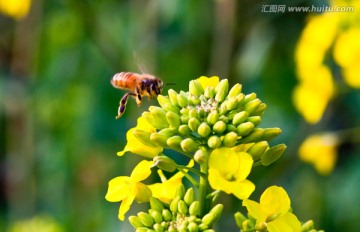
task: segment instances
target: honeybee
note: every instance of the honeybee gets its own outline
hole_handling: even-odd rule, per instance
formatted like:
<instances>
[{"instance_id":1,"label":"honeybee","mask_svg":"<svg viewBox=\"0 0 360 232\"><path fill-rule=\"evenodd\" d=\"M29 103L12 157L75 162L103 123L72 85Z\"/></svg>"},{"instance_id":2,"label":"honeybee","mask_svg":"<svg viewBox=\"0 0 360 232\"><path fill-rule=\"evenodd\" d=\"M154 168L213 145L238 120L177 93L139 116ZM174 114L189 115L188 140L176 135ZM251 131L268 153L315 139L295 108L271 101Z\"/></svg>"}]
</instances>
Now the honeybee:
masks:
<instances>
[{"instance_id":1,"label":"honeybee","mask_svg":"<svg viewBox=\"0 0 360 232\"><path fill-rule=\"evenodd\" d=\"M131 92L126 93L121 99L119 103L118 114L115 119L119 119L125 111L127 102L130 95L135 97L137 105L140 106L141 102L143 96L147 96L150 100L153 97L155 97L161 93L163 88L163 81L155 76L148 74L140 74L129 72L121 72L116 74L111 78L111 83L115 88L128 90Z\"/></svg>"}]
</instances>

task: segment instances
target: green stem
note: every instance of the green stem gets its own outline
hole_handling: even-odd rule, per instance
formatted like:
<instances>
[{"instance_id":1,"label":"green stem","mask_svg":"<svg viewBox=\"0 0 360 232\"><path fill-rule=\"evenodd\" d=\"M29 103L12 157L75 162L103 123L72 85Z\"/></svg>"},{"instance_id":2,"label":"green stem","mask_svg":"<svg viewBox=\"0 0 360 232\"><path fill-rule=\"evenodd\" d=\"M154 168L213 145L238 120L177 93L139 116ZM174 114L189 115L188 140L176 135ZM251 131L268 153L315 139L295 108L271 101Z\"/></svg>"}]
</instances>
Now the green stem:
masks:
<instances>
[{"instance_id":1,"label":"green stem","mask_svg":"<svg viewBox=\"0 0 360 232\"><path fill-rule=\"evenodd\" d=\"M177 167L180 171L184 169L186 169L193 172L194 173L202 177L205 177L206 179L206 174L205 174L194 168L192 168L182 165L177 165Z\"/></svg>"},{"instance_id":2,"label":"green stem","mask_svg":"<svg viewBox=\"0 0 360 232\"><path fill-rule=\"evenodd\" d=\"M205 163L201 164L200 165L200 172L204 173L205 174L205 178L202 174L202 176L200 176L199 195L200 211L200 216L202 217L208 210L208 204L206 198L208 187L208 178L207 180L208 165L206 161Z\"/></svg>"},{"instance_id":3,"label":"green stem","mask_svg":"<svg viewBox=\"0 0 360 232\"><path fill-rule=\"evenodd\" d=\"M178 167L178 170L184 174L184 175L194 186L199 187L199 183L190 175L185 171L184 170L184 169ZM184 167L188 169L190 168Z\"/></svg>"}]
</instances>

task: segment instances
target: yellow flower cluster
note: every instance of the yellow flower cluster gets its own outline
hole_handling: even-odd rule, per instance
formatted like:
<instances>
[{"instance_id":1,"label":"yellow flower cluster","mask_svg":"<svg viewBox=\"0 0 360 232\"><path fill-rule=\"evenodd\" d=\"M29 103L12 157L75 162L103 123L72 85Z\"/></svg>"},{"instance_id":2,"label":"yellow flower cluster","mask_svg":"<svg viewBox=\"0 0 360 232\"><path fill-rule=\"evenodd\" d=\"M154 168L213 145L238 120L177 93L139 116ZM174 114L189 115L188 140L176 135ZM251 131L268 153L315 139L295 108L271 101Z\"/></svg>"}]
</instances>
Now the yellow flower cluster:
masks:
<instances>
[{"instance_id":1,"label":"yellow flower cluster","mask_svg":"<svg viewBox=\"0 0 360 232\"><path fill-rule=\"evenodd\" d=\"M348 5L354 7L354 12L340 12L342 13L329 12L311 17L303 31L297 46L295 53L295 60L297 68L297 74L299 78L299 83L296 87L293 94L293 100L296 108L302 114L306 121L313 124L320 121L330 100L335 94L335 81L333 77L332 67L328 65L329 61L333 60L341 69L344 81L351 87L356 88L360 88L360 40L358 39L360 35L359 13L360 5L358 1L332 1L332 6L344 6Z\"/></svg>"}]
</instances>

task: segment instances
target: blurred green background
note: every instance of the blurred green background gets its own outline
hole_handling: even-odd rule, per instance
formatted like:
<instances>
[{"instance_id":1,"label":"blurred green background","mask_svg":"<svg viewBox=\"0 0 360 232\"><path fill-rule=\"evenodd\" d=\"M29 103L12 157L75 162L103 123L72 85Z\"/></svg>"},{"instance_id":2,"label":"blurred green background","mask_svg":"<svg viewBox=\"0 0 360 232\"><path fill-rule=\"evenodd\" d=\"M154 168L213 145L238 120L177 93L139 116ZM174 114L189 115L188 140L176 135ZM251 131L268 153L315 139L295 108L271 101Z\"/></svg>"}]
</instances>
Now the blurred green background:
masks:
<instances>
[{"instance_id":1,"label":"blurred green background","mask_svg":"<svg viewBox=\"0 0 360 232\"><path fill-rule=\"evenodd\" d=\"M126 113L119 120L115 120L118 103L124 92L113 88L110 84L110 79L116 72L125 71L138 72L145 71L160 77L167 83L176 83L170 87L176 90L187 90L189 81L203 75L228 78L231 84L242 83L244 93L254 92L269 106L263 118L262 127L280 127L284 132L273 143L286 143L289 149L280 160L267 168L258 166L249 177L256 185L256 192L250 197L256 201L267 187L274 184L283 186L289 193L294 211L302 222L313 218L316 227L329 231L358 231L360 227L360 205L357 198L360 192L359 143L346 141L340 146L337 166L330 176L320 176L310 165L300 162L297 153L300 144L307 136L319 131L355 128L360 125L360 91L351 90L335 99L329 107L324 120L315 125L307 124L293 107L292 93L297 81L294 59L294 49L308 18L308 13L277 13L261 12L262 5L283 4L290 6L310 6L314 4L326 5L326 1L295 0L291 1L237 0L200 1L178 0L105 0L101 1L87 0L32 0L30 12L24 18L15 19L6 15L0 15L0 196L0 231L9 231L18 221L39 218L60 229L55 231L132 231L127 221L121 223L117 217L119 204L107 202L104 198L109 180L116 176L129 174L140 158L132 155L117 157L116 152L122 150L126 143L125 135L127 130L136 125L136 118L155 101L143 101L142 107L137 107L135 101L130 98ZM235 211L243 210L241 204L231 196L224 196L220 199L226 204L225 216L218 226L230 231L237 231L232 217ZM28 229L23 231L41 231Z\"/></svg>"}]
</instances>

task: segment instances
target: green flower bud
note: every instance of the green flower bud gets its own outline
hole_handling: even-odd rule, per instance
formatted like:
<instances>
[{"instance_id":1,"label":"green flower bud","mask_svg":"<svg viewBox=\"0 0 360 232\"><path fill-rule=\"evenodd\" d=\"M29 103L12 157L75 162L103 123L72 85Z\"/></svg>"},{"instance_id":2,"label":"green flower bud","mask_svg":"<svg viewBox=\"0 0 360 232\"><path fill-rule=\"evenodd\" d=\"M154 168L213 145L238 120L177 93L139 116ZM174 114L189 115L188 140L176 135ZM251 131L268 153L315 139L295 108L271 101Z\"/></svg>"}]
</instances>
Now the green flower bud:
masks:
<instances>
[{"instance_id":1,"label":"green flower bud","mask_svg":"<svg viewBox=\"0 0 360 232\"><path fill-rule=\"evenodd\" d=\"M181 93L177 95L177 100L178 104L182 107L187 107L189 103L188 100L188 98L184 92L179 92Z\"/></svg>"},{"instance_id":2,"label":"green flower bud","mask_svg":"<svg viewBox=\"0 0 360 232\"><path fill-rule=\"evenodd\" d=\"M226 79L222 79L216 87L215 89L216 93L215 98L216 101L221 102L225 99L228 93L229 85L228 80Z\"/></svg>"},{"instance_id":3,"label":"green flower bud","mask_svg":"<svg viewBox=\"0 0 360 232\"><path fill-rule=\"evenodd\" d=\"M164 232L165 230L164 226L160 225L162 224L157 223L156 224L155 223L153 227L156 232Z\"/></svg>"},{"instance_id":4,"label":"green flower bud","mask_svg":"<svg viewBox=\"0 0 360 232\"><path fill-rule=\"evenodd\" d=\"M158 168L168 172L174 172L176 169L177 165L174 160L166 156L162 156L164 155L160 156L156 156L153 158L154 166L157 166Z\"/></svg>"},{"instance_id":5,"label":"green flower bud","mask_svg":"<svg viewBox=\"0 0 360 232\"><path fill-rule=\"evenodd\" d=\"M273 139L279 135L280 135L282 131L281 130L280 128L266 128L264 131L263 136L262 134L262 139L265 140L269 141Z\"/></svg>"},{"instance_id":6,"label":"green flower bud","mask_svg":"<svg viewBox=\"0 0 360 232\"><path fill-rule=\"evenodd\" d=\"M223 209L223 205L221 204L217 204L217 205L213 207L210 211L210 213L214 214L216 218L217 221L221 216Z\"/></svg>"},{"instance_id":7,"label":"green flower bud","mask_svg":"<svg viewBox=\"0 0 360 232\"><path fill-rule=\"evenodd\" d=\"M241 93L236 96L237 102L237 108L240 109L245 103L244 104L245 97L246 96L242 93Z\"/></svg>"},{"instance_id":8,"label":"green flower bud","mask_svg":"<svg viewBox=\"0 0 360 232\"><path fill-rule=\"evenodd\" d=\"M193 201L189 207L189 211L190 215L196 216L200 214L200 202L198 201L194 201L194 203Z\"/></svg>"},{"instance_id":9,"label":"green flower bud","mask_svg":"<svg viewBox=\"0 0 360 232\"><path fill-rule=\"evenodd\" d=\"M153 197L150 197L150 205L151 209L158 210L156 211L162 212L162 211L164 208L162 203L157 199Z\"/></svg>"},{"instance_id":10,"label":"green flower bud","mask_svg":"<svg viewBox=\"0 0 360 232\"><path fill-rule=\"evenodd\" d=\"M147 146L152 147L157 147L157 145L153 142L150 140L151 133L150 132L141 130L135 129L133 133L136 138L142 143Z\"/></svg>"},{"instance_id":11,"label":"green flower bud","mask_svg":"<svg viewBox=\"0 0 360 232\"><path fill-rule=\"evenodd\" d=\"M177 135L170 137L167 141L167 145L171 148L176 149L174 150L181 149L181 146L180 145L183 139L181 136Z\"/></svg>"},{"instance_id":12,"label":"green flower bud","mask_svg":"<svg viewBox=\"0 0 360 232\"><path fill-rule=\"evenodd\" d=\"M261 103L251 115L258 116L262 116L264 112L267 107L268 106L264 103Z\"/></svg>"},{"instance_id":13,"label":"green flower bud","mask_svg":"<svg viewBox=\"0 0 360 232\"><path fill-rule=\"evenodd\" d=\"M286 149L288 147L284 144L280 144L275 146L274 146L267 150L261 157L261 164L265 166L267 166L274 162L278 159L279 159Z\"/></svg>"},{"instance_id":14,"label":"green flower bud","mask_svg":"<svg viewBox=\"0 0 360 232\"><path fill-rule=\"evenodd\" d=\"M213 131L218 134L222 134L226 129L226 123L222 121L217 121L213 126Z\"/></svg>"},{"instance_id":15,"label":"green flower bud","mask_svg":"<svg viewBox=\"0 0 360 232\"><path fill-rule=\"evenodd\" d=\"M180 200L178 203L178 212L182 214L186 214L188 212L188 208L186 204L183 200Z\"/></svg>"},{"instance_id":16,"label":"green flower bud","mask_svg":"<svg viewBox=\"0 0 360 232\"><path fill-rule=\"evenodd\" d=\"M169 207L171 211L171 212L176 213L178 212L178 203L180 200L180 196L176 196L171 202Z\"/></svg>"},{"instance_id":17,"label":"green flower bud","mask_svg":"<svg viewBox=\"0 0 360 232\"><path fill-rule=\"evenodd\" d=\"M197 130L200 124L199 120L195 118L190 118L188 122L188 125L191 130L195 132L197 132Z\"/></svg>"},{"instance_id":18,"label":"green flower bud","mask_svg":"<svg viewBox=\"0 0 360 232\"><path fill-rule=\"evenodd\" d=\"M202 223L198 226L199 230L200 231L204 231L208 229L209 227L207 224L203 223Z\"/></svg>"},{"instance_id":19,"label":"green flower bud","mask_svg":"<svg viewBox=\"0 0 360 232\"><path fill-rule=\"evenodd\" d=\"M179 196L181 200L182 198L183 200L183 198L185 194L185 186L182 184L181 184L177 187L176 192L176 196Z\"/></svg>"},{"instance_id":20,"label":"green flower bud","mask_svg":"<svg viewBox=\"0 0 360 232\"><path fill-rule=\"evenodd\" d=\"M236 108L238 103L237 98L235 97L233 97L229 99L226 101L226 107L228 110L232 110Z\"/></svg>"},{"instance_id":21,"label":"green flower bud","mask_svg":"<svg viewBox=\"0 0 360 232\"><path fill-rule=\"evenodd\" d=\"M224 137L223 141L223 145L227 147L231 147L235 146L235 145L237 141L238 134L234 132L231 132L227 133Z\"/></svg>"},{"instance_id":22,"label":"green flower bud","mask_svg":"<svg viewBox=\"0 0 360 232\"><path fill-rule=\"evenodd\" d=\"M252 117L248 117L247 120L249 122L253 123L255 127L256 126L259 125L261 122L261 117L259 116L250 116Z\"/></svg>"},{"instance_id":23,"label":"green flower bud","mask_svg":"<svg viewBox=\"0 0 360 232\"><path fill-rule=\"evenodd\" d=\"M146 121L151 125L156 128L160 129L167 128L168 124L167 121L165 124L161 124L163 123L163 120L157 118L149 112L143 112L142 115L143 119L144 117Z\"/></svg>"},{"instance_id":24,"label":"green flower bud","mask_svg":"<svg viewBox=\"0 0 360 232\"><path fill-rule=\"evenodd\" d=\"M201 103L201 99L200 101L199 97L192 95L190 95L189 98L189 103L190 103L195 106L195 105L199 105Z\"/></svg>"},{"instance_id":25,"label":"green flower bud","mask_svg":"<svg viewBox=\"0 0 360 232\"><path fill-rule=\"evenodd\" d=\"M257 97L258 96L254 93L251 93L244 96L243 104L246 104L251 101L256 99Z\"/></svg>"},{"instance_id":26,"label":"green flower bud","mask_svg":"<svg viewBox=\"0 0 360 232\"><path fill-rule=\"evenodd\" d=\"M202 219L202 223L207 224L205 225L211 226L214 222L215 224L216 218L216 217L213 213L209 213L205 215Z\"/></svg>"},{"instance_id":27,"label":"green flower bud","mask_svg":"<svg viewBox=\"0 0 360 232\"><path fill-rule=\"evenodd\" d=\"M162 212L157 211L153 209L149 209L149 215L153 218L155 223L161 223L163 220L161 213Z\"/></svg>"},{"instance_id":28,"label":"green flower bud","mask_svg":"<svg viewBox=\"0 0 360 232\"><path fill-rule=\"evenodd\" d=\"M139 212L137 215L143 225L147 227L152 227L152 226L154 223L154 221L152 217L148 214L143 212Z\"/></svg>"},{"instance_id":29,"label":"green flower bud","mask_svg":"<svg viewBox=\"0 0 360 232\"><path fill-rule=\"evenodd\" d=\"M210 99L214 98L216 93L214 88L210 86L206 87L206 88L204 92L204 96L208 99Z\"/></svg>"},{"instance_id":30,"label":"green flower bud","mask_svg":"<svg viewBox=\"0 0 360 232\"><path fill-rule=\"evenodd\" d=\"M211 125L213 125L218 121L219 117L219 113L216 111L212 111L207 117L207 122Z\"/></svg>"},{"instance_id":31,"label":"green flower bud","mask_svg":"<svg viewBox=\"0 0 360 232\"><path fill-rule=\"evenodd\" d=\"M207 230L203 230L203 232L215 232L215 230L213 229L205 229Z\"/></svg>"},{"instance_id":32,"label":"green flower bud","mask_svg":"<svg viewBox=\"0 0 360 232\"><path fill-rule=\"evenodd\" d=\"M188 125L180 125L178 129L178 132L182 135L187 136L191 134L191 131Z\"/></svg>"},{"instance_id":33,"label":"green flower bud","mask_svg":"<svg viewBox=\"0 0 360 232\"><path fill-rule=\"evenodd\" d=\"M190 222L188 226L187 227L188 231L191 232L198 232L199 230L197 223L193 222Z\"/></svg>"},{"instance_id":34,"label":"green flower bud","mask_svg":"<svg viewBox=\"0 0 360 232\"><path fill-rule=\"evenodd\" d=\"M248 143L256 142L262 140L263 140L262 137L264 133L265 129L261 128L255 128L250 134L245 137L244 137L238 141L241 143L245 143L243 144Z\"/></svg>"},{"instance_id":35,"label":"green flower bud","mask_svg":"<svg viewBox=\"0 0 360 232\"><path fill-rule=\"evenodd\" d=\"M195 199L195 195L194 190L193 188L189 188L186 192L184 198L185 203L189 206L192 204Z\"/></svg>"},{"instance_id":36,"label":"green flower bud","mask_svg":"<svg viewBox=\"0 0 360 232\"><path fill-rule=\"evenodd\" d=\"M306 222L302 224L302 231L309 231L313 229L314 229L314 224L313 220L310 220L306 221Z\"/></svg>"},{"instance_id":37,"label":"green flower bud","mask_svg":"<svg viewBox=\"0 0 360 232\"><path fill-rule=\"evenodd\" d=\"M250 230L254 229L255 225L254 222L248 219L247 219L243 221L242 227L244 231Z\"/></svg>"},{"instance_id":38,"label":"green flower bud","mask_svg":"<svg viewBox=\"0 0 360 232\"><path fill-rule=\"evenodd\" d=\"M242 123L245 122L249 115L247 111L242 111L240 112L235 114L232 120L232 124L236 126L237 126Z\"/></svg>"},{"instance_id":39,"label":"green flower bud","mask_svg":"<svg viewBox=\"0 0 360 232\"><path fill-rule=\"evenodd\" d=\"M178 229L173 227L174 226L171 226L168 228L168 232L178 232Z\"/></svg>"},{"instance_id":40,"label":"green flower bud","mask_svg":"<svg viewBox=\"0 0 360 232\"><path fill-rule=\"evenodd\" d=\"M222 122L228 123L229 122L229 118L227 116L223 115L222 114L219 118L219 121L224 121Z\"/></svg>"},{"instance_id":41,"label":"green flower bud","mask_svg":"<svg viewBox=\"0 0 360 232\"><path fill-rule=\"evenodd\" d=\"M226 127L226 132L236 132L237 130L237 129L234 125L230 124L227 124Z\"/></svg>"},{"instance_id":42,"label":"green flower bud","mask_svg":"<svg viewBox=\"0 0 360 232\"><path fill-rule=\"evenodd\" d=\"M189 117L192 118L200 119L200 116L197 110L193 108L194 109L190 109L189 112Z\"/></svg>"},{"instance_id":43,"label":"green flower bud","mask_svg":"<svg viewBox=\"0 0 360 232\"><path fill-rule=\"evenodd\" d=\"M219 110L219 114L222 115L228 114L226 113L229 111L226 106L227 105L223 103L223 105L222 103Z\"/></svg>"},{"instance_id":44,"label":"green flower bud","mask_svg":"<svg viewBox=\"0 0 360 232\"><path fill-rule=\"evenodd\" d=\"M130 223L135 229L139 227L144 227L144 226L141 221L137 216L129 216L128 220L129 220Z\"/></svg>"},{"instance_id":45,"label":"green flower bud","mask_svg":"<svg viewBox=\"0 0 360 232\"><path fill-rule=\"evenodd\" d=\"M172 104L176 106L179 105L177 101L177 92L172 89L169 89L168 91L168 95L170 100Z\"/></svg>"},{"instance_id":46,"label":"green flower bud","mask_svg":"<svg viewBox=\"0 0 360 232\"><path fill-rule=\"evenodd\" d=\"M194 141L194 140L190 138L185 138L187 139L182 140L180 144L181 147L184 152L186 152L190 153L194 152L199 149L197 148L199 147L198 143Z\"/></svg>"},{"instance_id":47,"label":"green flower bud","mask_svg":"<svg viewBox=\"0 0 360 232\"><path fill-rule=\"evenodd\" d=\"M269 147L269 145L267 141L261 141L256 143L252 146L245 152L249 153L252 156L254 161L257 161L264 153Z\"/></svg>"},{"instance_id":48,"label":"green flower bud","mask_svg":"<svg viewBox=\"0 0 360 232\"><path fill-rule=\"evenodd\" d=\"M174 113L170 111L166 113L166 118L168 123L170 124L170 128L177 129L181 124L180 116L177 114Z\"/></svg>"},{"instance_id":49,"label":"green flower bud","mask_svg":"<svg viewBox=\"0 0 360 232\"><path fill-rule=\"evenodd\" d=\"M244 122L237 126L237 132L239 136L245 136L247 135L254 130L254 124L253 124L250 122Z\"/></svg>"},{"instance_id":50,"label":"green flower bud","mask_svg":"<svg viewBox=\"0 0 360 232\"><path fill-rule=\"evenodd\" d=\"M256 223L255 227L256 231L264 231L267 227L267 226L266 222L260 222Z\"/></svg>"},{"instance_id":51,"label":"green flower bud","mask_svg":"<svg viewBox=\"0 0 360 232\"><path fill-rule=\"evenodd\" d=\"M163 108L168 111L172 112L179 115L180 113L180 111L178 107L172 104L165 104Z\"/></svg>"},{"instance_id":52,"label":"green flower bud","mask_svg":"<svg viewBox=\"0 0 360 232\"><path fill-rule=\"evenodd\" d=\"M197 132L200 136L205 138L206 137L211 133L211 129L209 125L207 124L208 123L202 122L198 128Z\"/></svg>"},{"instance_id":53,"label":"green flower bud","mask_svg":"<svg viewBox=\"0 0 360 232\"><path fill-rule=\"evenodd\" d=\"M242 229L242 225L243 223L247 218L240 212L236 212L234 215L235 220L236 224L239 229Z\"/></svg>"},{"instance_id":54,"label":"green flower bud","mask_svg":"<svg viewBox=\"0 0 360 232\"><path fill-rule=\"evenodd\" d=\"M146 227L140 227L136 228L136 231L134 232L148 232L149 229Z\"/></svg>"},{"instance_id":55,"label":"green flower bud","mask_svg":"<svg viewBox=\"0 0 360 232\"><path fill-rule=\"evenodd\" d=\"M214 135L210 137L207 142L208 146L213 149L217 148L221 146L221 141L219 137Z\"/></svg>"},{"instance_id":56,"label":"green flower bud","mask_svg":"<svg viewBox=\"0 0 360 232\"><path fill-rule=\"evenodd\" d=\"M167 139L170 137L167 135L162 134L154 132L150 134L150 140L161 147L167 147Z\"/></svg>"},{"instance_id":57,"label":"green flower bud","mask_svg":"<svg viewBox=\"0 0 360 232\"><path fill-rule=\"evenodd\" d=\"M175 133L173 129L166 128L161 130L158 132L158 134L165 135L169 137L174 135Z\"/></svg>"},{"instance_id":58,"label":"green flower bud","mask_svg":"<svg viewBox=\"0 0 360 232\"><path fill-rule=\"evenodd\" d=\"M253 113L261 103L261 100L257 98L245 104L244 109L244 110L248 112L250 116Z\"/></svg>"},{"instance_id":59,"label":"green flower bud","mask_svg":"<svg viewBox=\"0 0 360 232\"><path fill-rule=\"evenodd\" d=\"M180 112L182 115L186 115L189 116L189 108L181 108Z\"/></svg>"},{"instance_id":60,"label":"green flower bud","mask_svg":"<svg viewBox=\"0 0 360 232\"><path fill-rule=\"evenodd\" d=\"M202 164L207 162L208 160L209 155L206 149L200 149L196 151L194 155L194 159L197 163Z\"/></svg>"},{"instance_id":61,"label":"green flower bud","mask_svg":"<svg viewBox=\"0 0 360 232\"><path fill-rule=\"evenodd\" d=\"M153 117L155 121L157 121L156 125L157 124L160 124L160 127L155 127L160 129L165 128L169 126L168 122L166 120L166 110L163 109L159 107L151 106L149 107L150 113ZM150 121L149 123L151 124Z\"/></svg>"},{"instance_id":62,"label":"green flower bud","mask_svg":"<svg viewBox=\"0 0 360 232\"><path fill-rule=\"evenodd\" d=\"M235 97L241 93L242 89L242 85L238 83L234 85L230 90L228 96L230 98Z\"/></svg>"},{"instance_id":63,"label":"green flower bud","mask_svg":"<svg viewBox=\"0 0 360 232\"><path fill-rule=\"evenodd\" d=\"M189 93L198 97L205 92L204 91L204 90L201 85L199 81L195 80L191 80L193 81L190 81L189 86Z\"/></svg>"},{"instance_id":64,"label":"green flower bud","mask_svg":"<svg viewBox=\"0 0 360 232\"><path fill-rule=\"evenodd\" d=\"M181 123L185 124L189 124L188 123L190 117L187 115L181 115L180 119L181 121Z\"/></svg>"},{"instance_id":65,"label":"green flower bud","mask_svg":"<svg viewBox=\"0 0 360 232\"><path fill-rule=\"evenodd\" d=\"M168 222L172 220L172 213L167 209L163 209L162 212L162 216L164 220Z\"/></svg>"},{"instance_id":66,"label":"green flower bud","mask_svg":"<svg viewBox=\"0 0 360 232\"><path fill-rule=\"evenodd\" d=\"M157 98L158 101L160 106L163 108L164 108L165 104L171 104L171 102L168 96L158 95Z\"/></svg>"}]
</instances>

